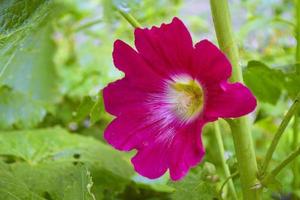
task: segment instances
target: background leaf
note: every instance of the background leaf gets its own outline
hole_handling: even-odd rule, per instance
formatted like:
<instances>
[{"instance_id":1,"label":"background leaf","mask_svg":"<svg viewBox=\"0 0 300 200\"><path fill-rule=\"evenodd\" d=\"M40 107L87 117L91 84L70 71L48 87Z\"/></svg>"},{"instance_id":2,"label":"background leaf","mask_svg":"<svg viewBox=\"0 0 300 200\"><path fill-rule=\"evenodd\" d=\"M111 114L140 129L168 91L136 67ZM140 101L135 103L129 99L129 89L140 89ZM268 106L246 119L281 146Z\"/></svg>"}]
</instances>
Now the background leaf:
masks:
<instances>
[{"instance_id":1,"label":"background leaf","mask_svg":"<svg viewBox=\"0 0 300 200\"><path fill-rule=\"evenodd\" d=\"M175 200L183 200L187 199L194 200L199 200L214 199L218 197L216 186L214 182L215 169L211 170L211 165L210 163L208 168L204 165L202 164L200 168L200 166L195 169L192 170L183 180L176 182L170 182L170 186L174 187L175 189L174 193L172 193L171 198Z\"/></svg>"},{"instance_id":2,"label":"background leaf","mask_svg":"<svg viewBox=\"0 0 300 200\"><path fill-rule=\"evenodd\" d=\"M23 93L13 91L13 90L7 87L0 87L0 128L4 129L8 129L13 127L20 128L28 128L33 126L40 122L44 117L46 113L45 107L42 102L41 102L23 94Z\"/></svg>"},{"instance_id":3,"label":"background leaf","mask_svg":"<svg viewBox=\"0 0 300 200\"><path fill-rule=\"evenodd\" d=\"M274 69L272 69L262 63L258 61L250 61L247 66L247 67L244 72L244 77L246 85L251 89L257 98L263 102L267 102L275 105L279 98L280 97L284 82L284 75L282 71Z\"/></svg>"}]
</instances>

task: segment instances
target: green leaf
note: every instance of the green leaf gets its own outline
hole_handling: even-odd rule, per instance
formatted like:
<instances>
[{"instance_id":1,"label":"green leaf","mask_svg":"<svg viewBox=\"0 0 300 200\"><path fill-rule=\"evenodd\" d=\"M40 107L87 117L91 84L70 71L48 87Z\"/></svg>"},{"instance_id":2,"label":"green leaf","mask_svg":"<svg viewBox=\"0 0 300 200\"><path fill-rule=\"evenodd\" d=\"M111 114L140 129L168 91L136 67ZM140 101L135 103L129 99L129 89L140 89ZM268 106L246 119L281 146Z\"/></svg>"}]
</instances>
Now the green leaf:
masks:
<instances>
[{"instance_id":1,"label":"green leaf","mask_svg":"<svg viewBox=\"0 0 300 200\"><path fill-rule=\"evenodd\" d=\"M169 180L169 176L170 175L166 174L161 177L157 179L149 179L138 174L136 174L133 178L136 183L139 184L140 187L145 188L149 188L153 190L158 192L169 193L174 191L175 190L171 187L167 185L167 184Z\"/></svg>"},{"instance_id":2,"label":"green leaf","mask_svg":"<svg viewBox=\"0 0 300 200\"><path fill-rule=\"evenodd\" d=\"M0 129L8 129L12 127L23 128L28 128L33 126L41 121L45 115L46 111L43 104L39 101L33 99L19 92L13 91L7 87L0 87Z\"/></svg>"},{"instance_id":3,"label":"green leaf","mask_svg":"<svg viewBox=\"0 0 300 200\"><path fill-rule=\"evenodd\" d=\"M2 101L0 106L4 108L0 115L0 128L7 129L15 127L20 128L30 128L35 126L43 119L47 112L51 110L53 104L59 101L61 97L58 86L58 77L56 73L53 57L55 52L55 45L52 39L53 30L49 16L51 5L50 1L26 1L2 1L0 4L2 6L0 10L0 23L4 24L1 30L0 45L0 87L4 85L12 89L6 98L7 99Z\"/></svg>"},{"instance_id":4,"label":"green leaf","mask_svg":"<svg viewBox=\"0 0 300 200\"><path fill-rule=\"evenodd\" d=\"M281 192L282 190L282 185L279 180L275 179L277 178L273 176L270 176L265 184L266 187L272 191L277 192Z\"/></svg>"},{"instance_id":5,"label":"green leaf","mask_svg":"<svg viewBox=\"0 0 300 200\"><path fill-rule=\"evenodd\" d=\"M296 73L290 73L286 75L285 82L285 88L287 91L289 95L292 99L294 99L300 91L300 75Z\"/></svg>"},{"instance_id":6,"label":"green leaf","mask_svg":"<svg viewBox=\"0 0 300 200\"><path fill-rule=\"evenodd\" d=\"M124 190L126 186L131 182L131 178L134 173L127 157L123 153L115 151L115 150L99 141L94 139L74 134L71 134L60 128L55 128L51 129L46 129L23 131L0 132L0 157L5 158L7 162L15 164L25 163L32 167L37 166L45 166L44 174L46 177L48 171L47 167L51 168L51 167L59 165L67 166L80 166L82 163L90 171L93 178L94 185L92 191L95 195L97 199L105 198L106 195L111 196L116 196ZM25 174L28 172L23 172L21 173Z\"/></svg>"},{"instance_id":7,"label":"green leaf","mask_svg":"<svg viewBox=\"0 0 300 200\"><path fill-rule=\"evenodd\" d=\"M50 2L51 1L43 0L25 0L21 1L15 0L4 0L6 1L1 1L0 5L0 11L1 15L0 20L0 32L3 33L11 34L11 32L15 31L21 28L28 28L39 21L49 13L47 13L41 12L43 8L41 8Z\"/></svg>"},{"instance_id":8,"label":"green leaf","mask_svg":"<svg viewBox=\"0 0 300 200\"><path fill-rule=\"evenodd\" d=\"M15 55L15 50L20 49L24 39L31 33L31 31L38 27L49 15L51 6L51 1L45 0L26 0L22 1L16 0L5 0L0 2L0 51L0 78L4 70L6 70L7 66Z\"/></svg>"},{"instance_id":9,"label":"green leaf","mask_svg":"<svg viewBox=\"0 0 300 200\"><path fill-rule=\"evenodd\" d=\"M107 85L107 83L119 77L121 73L112 66L112 61L111 57L112 47L111 43L112 39L110 34L100 26L95 26L97 33L100 32L102 34L95 37L79 32L69 35L67 27L68 24L64 24L60 30L63 37L56 40L57 46L57 51L55 57L55 62L59 76L61 77L62 85L64 86L63 93L67 96L73 99L80 99L84 96L94 96L98 95L100 89ZM87 38L79 43L73 42L81 39L82 37ZM100 40L102 45L94 45L99 43Z\"/></svg>"},{"instance_id":10,"label":"green leaf","mask_svg":"<svg viewBox=\"0 0 300 200\"><path fill-rule=\"evenodd\" d=\"M111 116L107 113L104 110L104 104L103 99L101 91L98 96L93 97L87 96L84 97L76 111L76 112L72 113L74 114L74 120L75 122L79 122L89 117L90 121L92 125L99 121L103 119L105 120L107 119L111 120Z\"/></svg>"},{"instance_id":11,"label":"green leaf","mask_svg":"<svg viewBox=\"0 0 300 200\"><path fill-rule=\"evenodd\" d=\"M132 168L127 161L127 157L123 154L117 151L97 140L90 138L68 133L63 129L55 128L53 129L45 129L30 131L20 131L0 132L0 155L7 155L14 156L29 163L38 163L46 161L72 161L88 163L92 166L97 165L95 166L103 168L114 174L126 179L133 174Z\"/></svg>"},{"instance_id":12,"label":"green leaf","mask_svg":"<svg viewBox=\"0 0 300 200\"><path fill-rule=\"evenodd\" d=\"M0 199L13 200L17 199L24 200L34 199L35 200L43 199L62 200L60 199L71 200L75 199L82 200L93 200L95 199L90 190L93 184L89 171L83 166L76 166L64 163L48 164L29 165L28 163L17 163L8 165L0 161Z\"/></svg>"},{"instance_id":13,"label":"green leaf","mask_svg":"<svg viewBox=\"0 0 300 200\"><path fill-rule=\"evenodd\" d=\"M294 196L295 194L296 198L300 198L300 189L296 189L296 191L294 191Z\"/></svg>"},{"instance_id":14,"label":"green leaf","mask_svg":"<svg viewBox=\"0 0 300 200\"><path fill-rule=\"evenodd\" d=\"M250 61L247 67L244 72L244 77L246 85L251 89L254 94L259 100L263 102L267 102L272 104L276 104L281 94L282 88L283 90L284 75L282 71L275 69L270 68L264 64L260 62L256 61Z\"/></svg>"},{"instance_id":15,"label":"green leaf","mask_svg":"<svg viewBox=\"0 0 300 200\"><path fill-rule=\"evenodd\" d=\"M50 25L42 28L35 32L27 38L23 48L16 50L9 61L2 70L0 74L0 85L6 85L13 90L8 91L6 88L1 94L2 97L0 105L2 111L0 115L0 128L8 129L13 127L24 128L28 128L36 126L44 117L52 104L58 101L60 97L56 81L57 79L53 62L52 57L54 53L54 45L51 39L51 35L53 31Z\"/></svg>"},{"instance_id":16,"label":"green leaf","mask_svg":"<svg viewBox=\"0 0 300 200\"><path fill-rule=\"evenodd\" d=\"M194 200L202 200L213 199L217 197L217 192L215 184L212 182L211 177L214 176L211 172L212 168L210 163L208 170L207 168L206 170L207 166L202 166L189 172L189 173L183 180L176 182L170 182L170 186L174 188L175 188L175 192L171 195L172 199L177 200L187 200L185 199Z\"/></svg>"},{"instance_id":17,"label":"green leaf","mask_svg":"<svg viewBox=\"0 0 300 200\"><path fill-rule=\"evenodd\" d=\"M58 101L58 92L57 77L53 60L53 58L55 51L55 47L53 42L51 38L53 33L52 26L44 26L34 31L31 35L27 37L22 47L15 51L12 55L11 59L5 64L5 68L2 69L0 76L0 84L7 85L15 90L23 93L37 100L48 102L54 102Z\"/></svg>"},{"instance_id":18,"label":"green leaf","mask_svg":"<svg viewBox=\"0 0 300 200\"><path fill-rule=\"evenodd\" d=\"M43 163L35 165L30 165L27 163L16 163L9 165L9 169L13 177L17 179L20 183L26 183L26 186L30 192L38 196L42 197L46 199L59 200L63 199L66 200L94 200L95 198L91 192L91 188L93 184L92 179L90 173L84 165L79 165L75 166L70 163ZM29 199L21 196L20 199ZM20 189L22 190L22 186Z\"/></svg>"},{"instance_id":19,"label":"green leaf","mask_svg":"<svg viewBox=\"0 0 300 200\"><path fill-rule=\"evenodd\" d=\"M31 199L40 200L45 199L40 196L32 192L29 188L26 183L22 182L19 178L14 176L9 169L9 166L0 161L0 199L10 200L21 199L19 200Z\"/></svg>"},{"instance_id":20,"label":"green leaf","mask_svg":"<svg viewBox=\"0 0 300 200\"><path fill-rule=\"evenodd\" d=\"M91 123L94 124L101 119L101 114L104 109L102 110L100 109L104 107L103 104L103 99L102 95L99 95L98 98L97 102L94 105L90 113Z\"/></svg>"},{"instance_id":21,"label":"green leaf","mask_svg":"<svg viewBox=\"0 0 300 200\"><path fill-rule=\"evenodd\" d=\"M77 110L74 114L74 120L77 122L79 122L86 118L90 113L95 103L96 102L92 99L93 98L89 96L85 96L82 101Z\"/></svg>"}]
</instances>

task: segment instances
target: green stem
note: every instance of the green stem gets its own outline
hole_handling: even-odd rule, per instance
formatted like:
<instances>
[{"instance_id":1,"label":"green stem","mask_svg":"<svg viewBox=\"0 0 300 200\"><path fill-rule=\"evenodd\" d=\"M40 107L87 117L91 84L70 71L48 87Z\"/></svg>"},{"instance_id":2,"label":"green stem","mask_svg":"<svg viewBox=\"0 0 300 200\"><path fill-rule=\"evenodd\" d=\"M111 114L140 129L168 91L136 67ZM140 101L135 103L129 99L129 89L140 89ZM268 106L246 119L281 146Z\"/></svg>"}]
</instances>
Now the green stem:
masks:
<instances>
[{"instance_id":1,"label":"green stem","mask_svg":"<svg viewBox=\"0 0 300 200\"><path fill-rule=\"evenodd\" d=\"M299 93L293 104L288 111L281 123L276 133L268 150L263 164L262 167L261 175L263 176L268 169L268 167L274 152L282 135L284 132L291 119L294 115L298 108L300 103L300 93Z\"/></svg>"},{"instance_id":2,"label":"green stem","mask_svg":"<svg viewBox=\"0 0 300 200\"><path fill-rule=\"evenodd\" d=\"M235 82L237 81L242 82L243 82L242 70L239 64L239 59L238 48L235 42L231 25L231 19L227 0L210 0L213 19L215 26L215 30L217 37L219 45L223 52L227 55L230 60L233 67L231 80Z\"/></svg>"},{"instance_id":3,"label":"green stem","mask_svg":"<svg viewBox=\"0 0 300 200\"><path fill-rule=\"evenodd\" d=\"M118 10L121 15L135 28L143 27L140 25L140 24L130 13L122 11L123 10Z\"/></svg>"},{"instance_id":4,"label":"green stem","mask_svg":"<svg viewBox=\"0 0 300 200\"><path fill-rule=\"evenodd\" d=\"M272 21L280 23L287 25L288 25L293 28L296 26L294 23L288 20L282 19L284 18L276 17L272 19Z\"/></svg>"},{"instance_id":5,"label":"green stem","mask_svg":"<svg viewBox=\"0 0 300 200\"><path fill-rule=\"evenodd\" d=\"M296 0L295 12L296 23L295 30L296 40L297 42L295 59L296 65L296 72L299 76L300 74L300 29L300 0ZM294 116L293 131L293 139L292 148L295 149L298 144L299 140L299 123L300 123L298 114L297 112ZM293 175L293 181L292 185L295 190L299 188L299 168L297 164L297 162L294 162L292 167Z\"/></svg>"},{"instance_id":6,"label":"green stem","mask_svg":"<svg viewBox=\"0 0 300 200\"><path fill-rule=\"evenodd\" d=\"M227 164L224 156L225 154L224 146L220 130L220 126L218 121L214 123L214 132L215 140L217 141L219 157L225 176L226 177L230 177L231 175L230 170ZM230 179L226 181L228 181L228 185L229 189L232 199L233 199L237 200L238 198L235 189L232 179ZM224 186L223 186L221 190L222 193L222 190Z\"/></svg>"},{"instance_id":7,"label":"green stem","mask_svg":"<svg viewBox=\"0 0 300 200\"><path fill-rule=\"evenodd\" d=\"M260 189L256 187L259 183L257 177L258 171L254 148L251 134L249 121L247 117L243 117L235 120L230 120L230 124L232 132L237 159L238 163L238 167L240 175L241 183L243 194L244 199L260 199ZM242 71L239 62L238 49L235 42L231 25L231 21L228 4L227 0L210 0L211 8L215 27L216 33L220 48L227 56L230 60L233 67L233 71L231 79L232 81L236 81L243 82Z\"/></svg>"},{"instance_id":8,"label":"green stem","mask_svg":"<svg viewBox=\"0 0 300 200\"><path fill-rule=\"evenodd\" d=\"M233 181L231 180L239 174L237 170L236 172L235 172L231 175L225 179L225 180L221 186L220 190L219 191L219 195L221 199L222 197L222 192L224 188L228 181Z\"/></svg>"},{"instance_id":9,"label":"green stem","mask_svg":"<svg viewBox=\"0 0 300 200\"><path fill-rule=\"evenodd\" d=\"M104 21L101 19L97 19L92 21L91 21L77 27L76 27L74 31L76 32L86 29L102 22Z\"/></svg>"},{"instance_id":10,"label":"green stem","mask_svg":"<svg viewBox=\"0 0 300 200\"><path fill-rule=\"evenodd\" d=\"M296 114L294 115L293 132L293 139L292 148L295 149L296 149L297 145L299 142L299 118L298 114ZM298 188L299 180L298 181L299 175L299 171L298 167L297 162L294 162L292 167L293 175L293 184L292 184L295 189L297 189Z\"/></svg>"},{"instance_id":11,"label":"green stem","mask_svg":"<svg viewBox=\"0 0 300 200\"><path fill-rule=\"evenodd\" d=\"M295 32L297 44L296 51L296 63L299 63L300 61L300 0L295 0L295 5L296 3L295 7L296 15L295 13L296 21L296 25ZM299 75L300 73L300 64L296 64L296 71Z\"/></svg>"},{"instance_id":12,"label":"green stem","mask_svg":"<svg viewBox=\"0 0 300 200\"><path fill-rule=\"evenodd\" d=\"M276 167L272 170L270 174L272 175L270 176L274 176L273 177L278 175L280 171L284 168L290 163L298 156L300 155L300 146L295 150L284 160Z\"/></svg>"}]
</instances>

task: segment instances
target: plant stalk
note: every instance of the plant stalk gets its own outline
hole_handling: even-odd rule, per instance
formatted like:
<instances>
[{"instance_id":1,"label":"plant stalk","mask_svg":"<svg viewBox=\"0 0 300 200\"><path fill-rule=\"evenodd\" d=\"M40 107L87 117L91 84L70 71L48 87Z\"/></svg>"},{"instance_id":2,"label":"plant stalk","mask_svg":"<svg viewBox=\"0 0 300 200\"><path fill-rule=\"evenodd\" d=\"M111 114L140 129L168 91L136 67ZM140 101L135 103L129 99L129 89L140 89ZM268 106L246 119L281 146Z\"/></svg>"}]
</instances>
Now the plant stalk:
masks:
<instances>
[{"instance_id":1,"label":"plant stalk","mask_svg":"<svg viewBox=\"0 0 300 200\"><path fill-rule=\"evenodd\" d=\"M97 19L92 21L91 21L81 25L77 27L76 27L74 31L77 32L78 32L91 27L100 23L104 21L101 19Z\"/></svg>"},{"instance_id":2,"label":"plant stalk","mask_svg":"<svg viewBox=\"0 0 300 200\"><path fill-rule=\"evenodd\" d=\"M272 170L269 176L275 177L276 176L280 173L282 169L283 169L289 164L296 158L300 155L300 146L298 146L291 154L276 167Z\"/></svg>"},{"instance_id":3,"label":"plant stalk","mask_svg":"<svg viewBox=\"0 0 300 200\"><path fill-rule=\"evenodd\" d=\"M300 75L300 0L295 0L295 17L296 21L295 32L296 40L297 42L295 59L296 63L296 73L299 77ZM299 118L299 114L297 113L296 112L294 116L293 131L293 138L292 147L294 150L297 146L299 142L299 122L300 124ZM299 182L299 170L300 170L298 166L296 160L293 164L292 168L293 174L293 180L292 185L295 190L299 188L300 187Z\"/></svg>"},{"instance_id":4,"label":"plant stalk","mask_svg":"<svg viewBox=\"0 0 300 200\"><path fill-rule=\"evenodd\" d=\"M261 192L259 180L257 179L258 171L257 165L254 148L250 129L251 130L249 121L248 117L243 117L233 120L229 120L232 132L237 159L240 176L243 195L243 199L248 200L260 199ZM211 7L215 28L216 33L219 45L221 49L227 56L231 62L233 69L231 81L237 82L243 82L242 71L239 65L239 60L238 49L234 39L233 34L229 9L227 0L210 0Z\"/></svg>"},{"instance_id":5,"label":"plant stalk","mask_svg":"<svg viewBox=\"0 0 300 200\"><path fill-rule=\"evenodd\" d=\"M296 58L295 56L296 64L296 72L299 76L300 74L300 0L295 0L295 16L296 20L295 33L297 43L296 50Z\"/></svg>"},{"instance_id":6,"label":"plant stalk","mask_svg":"<svg viewBox=\"0 0 300 200\"><path fill-rule=\"evenodd\" d=\"M291 119L297 111L300 104L300 93L299 93L296 98L293 104L288 111L281 123L276 133L268 150L262 167L261 175L264 175L268 169L269 164L272 158L274 152L282 135L283 134Z\"/></svg>"},{"instance_id":7,"label":"plant stalk","mask_svg":"<svg viewBox=\"0 0 300 200\"><path fill-rule=\"evenodd\" d=\"M295 150L299 142L299 121L300 123L298 114L296 114L294 115L293 130L293 137L292 148ZM293 174L293 182L292 184L294 189L300 188L299 187L299 182L298 177L299 179L299 171L298 166L296 160L293 164L292 168Z\"/></svg>"},{"instance_id":8,"label":"plant stalk","mask_svg":"<svg viewBox=\"0 0 300 200\"><path fill-rule=\"evenodd\" d=\"M217 120L214 124L214 133L215 139L217 143L218 149L219 158L221 162L222 167L225 175L225 177L231 177L230 169L229 168L226 162L225 155L225 153L224 146L220 129L220 126L218 121ZM228 182L228 186L230 194L232 198L233 199L237 200L238 199L232 179L230 179L226 182Z\"/></svg>"},{"instance_id":9,"label":"plant stalk","mask_svg":"<svg viewBox=\"0 0 300 200\"><path fill-rule=\"evenodd\" d=\"M225 180L221 186L219 191L219 195L221 199L222 197L222 192L227 182L231 180L235 177L239 175L238 171L235 172L231 175L225 179Z\"/></svg>"},{"instance_id":10,"label":"plant stalk","mask_svg":"<svg viewBox=\"0 0 300 200\"><path fill-rule=\"evenodd\" d=\"M137 28L142 27L140 23L129 13L125 12L121 10L118 10L118 11L131 25L135 28Z\"/></svg>"}]
</instances>

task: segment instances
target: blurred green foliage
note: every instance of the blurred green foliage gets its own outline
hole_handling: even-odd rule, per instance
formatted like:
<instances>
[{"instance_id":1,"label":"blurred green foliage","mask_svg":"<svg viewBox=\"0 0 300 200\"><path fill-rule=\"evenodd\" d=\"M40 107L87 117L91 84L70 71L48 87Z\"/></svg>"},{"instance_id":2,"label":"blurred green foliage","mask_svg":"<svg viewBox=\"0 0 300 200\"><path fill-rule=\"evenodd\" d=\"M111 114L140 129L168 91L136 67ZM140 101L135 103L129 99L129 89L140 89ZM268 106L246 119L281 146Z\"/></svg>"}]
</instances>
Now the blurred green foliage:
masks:
<instances>
[{"instance_id":1,"label":"blurred green foliage","mask_svg":"<svg viewBox=\"0 0 300 200\"><path fill-rule=\"evenodd\" d=\"M158 25L171 20L174 15L183 19L191 30L195 42L206 37L215 41L208 1L155 0L89 0L85 1L73 0L2 0L0 4L0 199L34 199L60 200L65 199L176 199L209 199L218 198L218 190L225 179L218 156L215 151L216 143L211 136L212 128L208 125L204 131L204 140L206 148L206 157L202 164L192 170L182 182L170 182L168 175L156 180L150 180L137 175L130 164L131 153L119 153L104 142L102 136L103 130L112 118L104 109L101 89L110 82L122 77L122 73L113 68L111 53L114 40L120 39L133 44L133 29L119 14L116 9L132 13L143 26ZM232 0L230 4L237 42L240 48L241 63L244 67L244 76L245 82L258 98L259 104L256 112L253 116L254 125L253 129L258 161L261 162L279 123L296 93L300 91L300 77L296 72L294 26L294 2L285 0ZM292 168L286 168L278 179L283 187L272 187L264 192L266 199L290 196L300 198L300 185L292 186L293 174ZM229 128L225 121L220 122L225 145L227 161L232 173L236 171L236 161ZM292 149L293 135L290 126L283 137L275 154L272 166L281 161ZM239 192L239 178L233 178ZM300 160L296 163L299 171ZM224 195L228 193L225 186Z\"/></svg>"}]
</instances>

